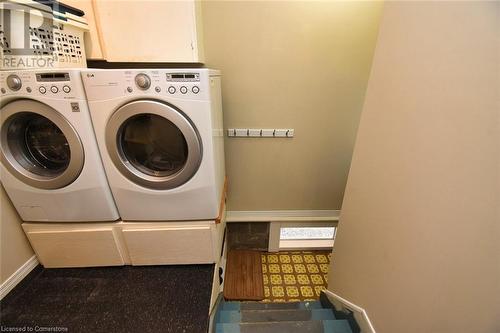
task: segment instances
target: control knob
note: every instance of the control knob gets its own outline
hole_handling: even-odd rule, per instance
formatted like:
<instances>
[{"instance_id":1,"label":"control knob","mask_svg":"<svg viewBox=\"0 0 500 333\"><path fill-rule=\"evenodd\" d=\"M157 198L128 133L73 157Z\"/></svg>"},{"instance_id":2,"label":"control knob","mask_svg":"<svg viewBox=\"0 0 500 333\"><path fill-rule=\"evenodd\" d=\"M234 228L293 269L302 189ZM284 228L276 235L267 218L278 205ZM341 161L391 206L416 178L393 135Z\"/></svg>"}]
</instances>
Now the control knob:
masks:
<instances>
[{"instance_id":1,"label":"control knob","mask_svg":"<svg viewBox=\"0 0 500 333\"><path fill-rule=\"evenodd\" d=\"M18 75L14 75L16 74L12 74L8 76L6 80L7 81L7 85L10 89L14 91L18 91L22 86L22 82Z\"/></svg>"},{"instance_id":2,"label":"control knob","mask_svg":"<svg viewBox=\"0 0 500 333\"><path fill-rule=\"evenodd\" d=\"M148 75L144 74L145 73L141 73L136 75L135 80L136 85L142 90L147 90L151 85L151 80Z\"/></svg>"}]
</instances>

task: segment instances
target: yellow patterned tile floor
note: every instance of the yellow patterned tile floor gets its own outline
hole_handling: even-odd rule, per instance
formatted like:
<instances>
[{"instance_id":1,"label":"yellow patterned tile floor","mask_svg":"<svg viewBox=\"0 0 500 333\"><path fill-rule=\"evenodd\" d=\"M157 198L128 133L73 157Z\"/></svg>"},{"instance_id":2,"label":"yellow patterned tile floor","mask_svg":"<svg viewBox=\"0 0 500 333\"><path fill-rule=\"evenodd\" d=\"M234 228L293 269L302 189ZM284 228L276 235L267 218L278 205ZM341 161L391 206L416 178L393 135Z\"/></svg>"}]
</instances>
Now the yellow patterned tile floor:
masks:
<instances>
[{"instance_id":1,"label":"yellow patterned tile floor","mask_svg":"<svg viewBox=\"0 0 500 333\"><path fill-rule=\"evenodd\" d=\"M262 302L288 302L309 301L318 300L321 290L326 289L328 278L328 270L331 257L331 253L324 251L295 251L291 252L262 253L262 267L265 298Z\"/></svg>"}]
</instances>

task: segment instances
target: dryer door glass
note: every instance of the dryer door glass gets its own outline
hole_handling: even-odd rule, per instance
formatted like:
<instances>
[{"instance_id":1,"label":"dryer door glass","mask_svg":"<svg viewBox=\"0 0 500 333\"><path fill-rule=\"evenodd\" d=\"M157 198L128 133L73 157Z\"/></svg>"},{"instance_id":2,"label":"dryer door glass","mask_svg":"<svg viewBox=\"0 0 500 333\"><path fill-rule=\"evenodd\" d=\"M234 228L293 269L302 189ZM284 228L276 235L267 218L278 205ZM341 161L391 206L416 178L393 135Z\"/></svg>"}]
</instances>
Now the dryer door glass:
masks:
<instances>
[{"instance_id":1,"label":"dryer door glass","mask_svg":"<svg viewBox=\"0 0 500 333\"><path fill-rule=\"evenodd\" d=\"M69 165L71 157L71 153L68 141L59 127L47 118L35 113L24 112L15 117L10 123L7 130L7 138L9 146L13 156L21 166L33 173L41 176L52 177L60 175L66 170Z\"/></svg>"},{"instance_id":2,"label":"dryer door glass","mask_svg":"<svg viewBox=\"0 0 500 333\"><path fill-rule=\"evenodd\" d=\"M119 136L123 153L128 161L135 167L147 175L163 177L172 175L181 170L187 161L188 153L187 143L181 131L170 120L154 114L141 114L132 117L127 120L122 127Z\"/></svg>"},{"instance_id":3,"label":"dryer door glass","mask_svg":"<svg viewBox=\"0 0 500 333\"><path fill-rule=\"evenodd\" d=\"M106 146L110 157L117 169L128 179L141 186L157 190L171 189L179 186L190 180L196 173L202 161L202 142L195 127L189 118L180 110L169 104L155 100L138 100L130 102L116 110L109 120L106 129Z\"/></svg>"}]
</instances>

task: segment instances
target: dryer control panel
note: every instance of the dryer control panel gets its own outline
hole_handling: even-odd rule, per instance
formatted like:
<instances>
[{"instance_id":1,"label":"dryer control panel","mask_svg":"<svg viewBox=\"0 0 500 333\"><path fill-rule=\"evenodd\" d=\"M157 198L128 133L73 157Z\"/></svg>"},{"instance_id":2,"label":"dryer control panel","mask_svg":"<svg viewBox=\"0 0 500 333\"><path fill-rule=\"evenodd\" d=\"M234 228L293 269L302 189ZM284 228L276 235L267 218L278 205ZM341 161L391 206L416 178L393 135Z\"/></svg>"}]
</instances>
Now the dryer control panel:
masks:
<instances>
[{"instance_id":1,"label":"dryer control panel","mask_svg":"<svg viewBox=\"0 0 500 333\"><path fill-rule=\"evenodd\" d=\"M18 71L16 72L0 72L0 92L1 96L18 95L23 95L29 98L30 96L37 97L42 97L68 99L73 99L77 98L74 83L73 85L72 79L73 73L62 71L49 71L45 72L41 71Z\"/></svg>"},{"instance_id":2,"label":"dryer control panel","mask_svg":"<svg viewBox=\"0 0 500 333\"><path fill-rule=\"evenodd\" d=\"M89 70L82 72L82 76L87 94L88 100L102 100L116 98L121 98L128 95L135 96L142 96L150 98L166 98L196 100L208 100L210 97L210 76L221 75L218 71L204 69L156 69L152 70L148 69L136 70Z\"/></svg>"}]
</instances>

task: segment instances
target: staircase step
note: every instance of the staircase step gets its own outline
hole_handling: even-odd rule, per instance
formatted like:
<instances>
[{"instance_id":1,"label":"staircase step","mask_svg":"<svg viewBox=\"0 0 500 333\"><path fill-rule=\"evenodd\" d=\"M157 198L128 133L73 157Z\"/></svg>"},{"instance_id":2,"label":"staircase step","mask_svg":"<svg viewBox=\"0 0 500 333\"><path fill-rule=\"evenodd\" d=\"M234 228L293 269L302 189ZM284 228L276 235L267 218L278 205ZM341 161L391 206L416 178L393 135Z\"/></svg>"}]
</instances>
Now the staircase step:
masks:
<instances>
[{"instance_id":1,"label":"staircase step","mask_svg":"<svg viewBox=\"0 0 500 333\"><path fill-rule=\"evenodd\" d=\"M274 309L321 309L322 307L320 301L312 301L310 302L303 302L281 303L271 303L249 302L227 302L223 303L222 310L251 310Z\"/></svg>"},{"instance_id":2,"label":"staircase step","mask_svg":"<svg viewBox=\"0 0 500 333\"><path fill-rule=\"evenodd\" d=\"M349 324L348 320L330 320L326 321L323 321L324 328L324 332L327 333L353 333Z\"/></svg>"},{"instance_id":3,"label":"staircase step","mask_svg":"<svg viewBox=\"0 0 500 333\"><path fill-rule=\"evenodd\" d=\"M252 310L230 311L224 310L219 313L218 322L223 323L233 323L264 322L293 321L327 320L336 320L332 310L328 309L315 309L311 310L299 309L272 309L270 310Z\"/></svg>"},{"instance_id":4,"label":"staircase step","mask_svg":"<svg viewBox=\"0 0 500 333\"><path fill-rule=\"evenodd\" d=\"M216 333L352 333L348 323L346 320L327 320L323 321L304 321L282 322L243 323L220 323L216 324Z\"/></svg>"}]
</instances>

